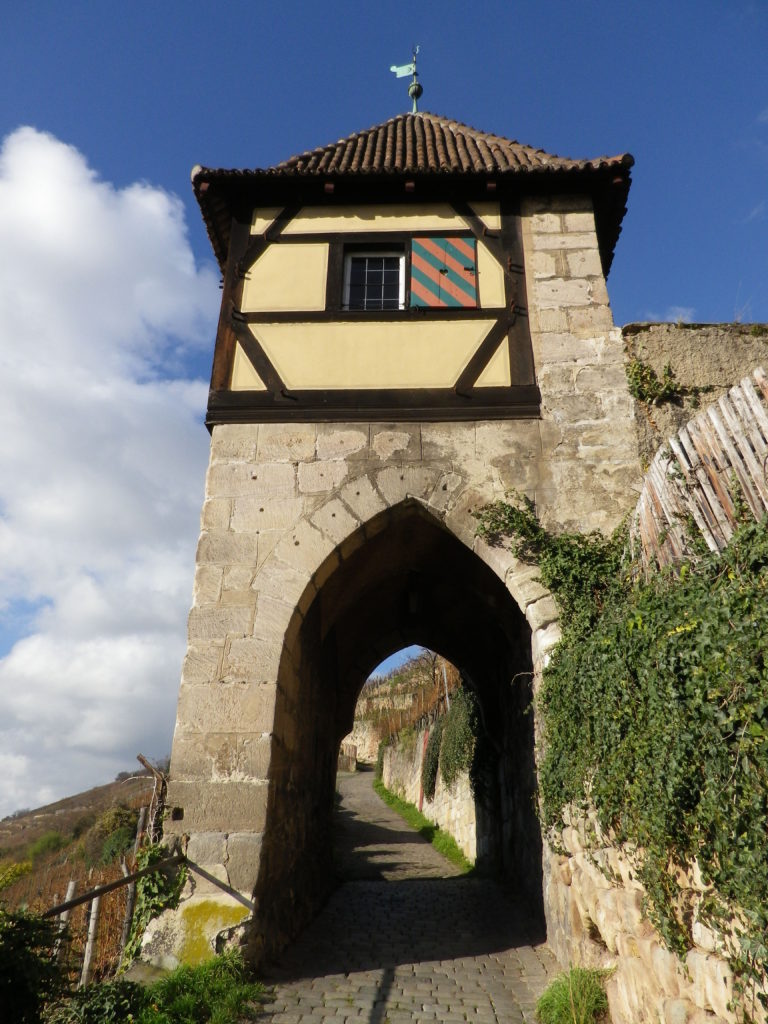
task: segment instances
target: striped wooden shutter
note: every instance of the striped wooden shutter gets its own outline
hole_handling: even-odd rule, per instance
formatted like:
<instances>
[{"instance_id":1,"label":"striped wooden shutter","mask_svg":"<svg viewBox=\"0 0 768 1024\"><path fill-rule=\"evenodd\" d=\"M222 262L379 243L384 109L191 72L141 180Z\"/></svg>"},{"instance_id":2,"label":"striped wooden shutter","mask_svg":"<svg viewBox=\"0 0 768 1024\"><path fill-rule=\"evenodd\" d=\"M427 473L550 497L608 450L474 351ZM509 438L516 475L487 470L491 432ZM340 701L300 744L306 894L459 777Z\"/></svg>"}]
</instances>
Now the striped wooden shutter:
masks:
<instances>
[{"instance_id":1,"label":"striped wooden shutter","mask_svg":"<svg viewBox=\"0 0 768 1024\"><path fill-rule=\"evenodd\" d=\"M415 307L444 307L477 308L476 240L472 235L462 236L429 237L413 238L411 251L410 306Z\"/></svg>"}]
</instances>

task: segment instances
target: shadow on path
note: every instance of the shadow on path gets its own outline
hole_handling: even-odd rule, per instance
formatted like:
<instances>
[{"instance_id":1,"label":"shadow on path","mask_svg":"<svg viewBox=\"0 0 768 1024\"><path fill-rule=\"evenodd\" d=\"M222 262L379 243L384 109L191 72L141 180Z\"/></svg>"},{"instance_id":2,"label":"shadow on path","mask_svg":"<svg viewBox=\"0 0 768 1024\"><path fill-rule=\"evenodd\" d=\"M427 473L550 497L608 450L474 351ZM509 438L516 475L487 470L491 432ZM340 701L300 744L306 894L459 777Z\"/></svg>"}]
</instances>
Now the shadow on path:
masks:
<instances>
[{"instance_id":1,"label":"shadow on path","mask_svg":"<svg viewBox=\"0 0 768 1024\"><path fill-rule=\"evenodd\" d=\"M337 808L334 856L341 882L320 914L269 969L266 980L276 984L310 978L347 976L358 972L385 971L379 983L384 986L387 972L403 965L434 965L468 959L482 959L543 942L540 927L500 884L490 879L465 877L377 797L372 788L372 772L339 775L340 804Z\"/></svg>"}]
</instances>

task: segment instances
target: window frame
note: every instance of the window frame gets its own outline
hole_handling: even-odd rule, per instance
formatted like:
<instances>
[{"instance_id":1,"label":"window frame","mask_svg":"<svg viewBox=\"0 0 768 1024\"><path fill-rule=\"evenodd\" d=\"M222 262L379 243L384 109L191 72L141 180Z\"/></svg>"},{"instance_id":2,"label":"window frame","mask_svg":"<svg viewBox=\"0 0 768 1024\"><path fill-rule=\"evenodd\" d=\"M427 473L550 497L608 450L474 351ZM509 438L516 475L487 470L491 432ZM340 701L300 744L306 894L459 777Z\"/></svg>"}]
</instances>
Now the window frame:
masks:
<instances>
[{"instance_id":1,"label":"window frame","mask_svg":"<svg viewBox=\"0 0 768 1024\"><path fill-rule=\"evenodd\" d=\"M407 287L407 244L391 243L378 244L347 244L343 245L340 308L344 312L365 313L397 312L406 310L410 291ZM350 305L351 277L353 260L367 258L398 258L398 297L396 306L370 306L364 305L354 307Z\"/></svg>"}]
</instances>

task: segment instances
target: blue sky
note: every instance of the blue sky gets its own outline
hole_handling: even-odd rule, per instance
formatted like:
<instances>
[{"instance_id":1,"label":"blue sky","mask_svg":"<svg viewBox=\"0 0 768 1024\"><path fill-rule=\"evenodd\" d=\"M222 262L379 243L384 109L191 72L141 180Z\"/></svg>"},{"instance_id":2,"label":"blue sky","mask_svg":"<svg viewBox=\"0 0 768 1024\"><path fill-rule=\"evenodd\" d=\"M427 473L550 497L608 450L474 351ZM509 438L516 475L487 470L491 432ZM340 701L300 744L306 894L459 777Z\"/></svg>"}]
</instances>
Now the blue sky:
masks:
<instances>
[{"instance_id":1,"label":"blue sky","mask_svg":"<svg viewBox=\"0 0 768 1024\"><path fill-rule=\"evenodd\" d=\"M158 757L169 750L208 443L202 420L218 301L217 273L188 182L192 165L261 167L375 124L408 109L407 82L390 75L389 65L408 62L412 43L421 45L422 108L565 156L584 157L631 151L636 159L627 215L608 285L617 324L650 319L768 321L768 73L768 4L738 0L619 3L562 0L369 4L145 2L4 3L0 40L0 561L0 815L107 779L130 764L137 749Z\"/></svg>"}]
</instances>

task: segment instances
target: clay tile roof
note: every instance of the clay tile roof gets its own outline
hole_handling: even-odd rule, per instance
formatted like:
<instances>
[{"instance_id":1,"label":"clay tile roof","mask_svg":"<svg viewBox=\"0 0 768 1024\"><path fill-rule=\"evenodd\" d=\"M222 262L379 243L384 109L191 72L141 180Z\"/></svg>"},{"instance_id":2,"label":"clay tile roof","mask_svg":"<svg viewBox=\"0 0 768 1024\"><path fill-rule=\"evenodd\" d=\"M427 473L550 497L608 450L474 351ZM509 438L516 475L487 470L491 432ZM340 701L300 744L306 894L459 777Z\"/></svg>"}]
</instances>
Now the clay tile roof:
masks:
<instances>
[{"instance_id":1,"label":"clay tile roof","mask_svg":"<svg viewBox=\"0 0 768 1024\"><path fill-rule=\"evenodd\" d=\"M608 271L623 216L629 184L629 170L635 161L630 154L579 160L554 155L503 137L478 130L451 119L424 112L397 115L383 123L330 144L294 156L271 167L260 169L219 169L196 166L192 171L192 182L219 264L225 266L231 215L229 197L259 183L286 183L326 179L362 180L366 177L397 180L408 174L440 179L458 175L469 179L486 176L506 181L519 176L549 188L569 180L602 179L599 196L593 187L599 239L604 266ZM605 176L622 179L622 187L612 193L604 184Z\"/></svg>"},{"instance_id":2,"label":"clay tile roof","mask_svg":"<svg viewBox=\"0 0 768 1024\"><path fill-rule=\"evenodd\" d=\"M562 157L492 134L480 131L456 121L427 113L400 115L367 130L330 144L297 155L265 170L270 175L311 175L337 172L346 174L459 173L507 174L520 172L585 170L626 164L627 155L586 160L576 160Z\"/></svg>"}]
</instances>

